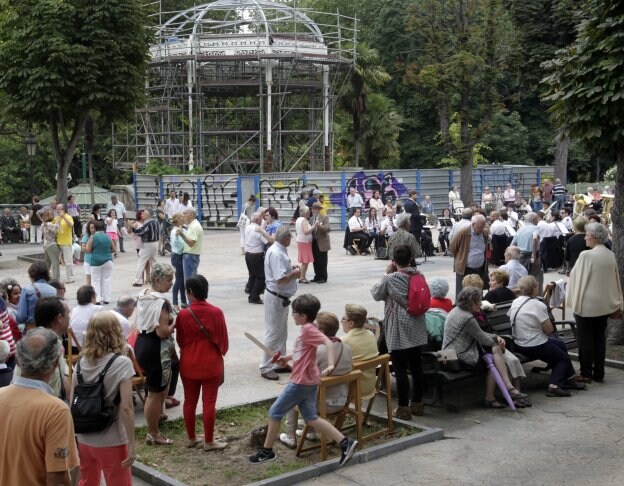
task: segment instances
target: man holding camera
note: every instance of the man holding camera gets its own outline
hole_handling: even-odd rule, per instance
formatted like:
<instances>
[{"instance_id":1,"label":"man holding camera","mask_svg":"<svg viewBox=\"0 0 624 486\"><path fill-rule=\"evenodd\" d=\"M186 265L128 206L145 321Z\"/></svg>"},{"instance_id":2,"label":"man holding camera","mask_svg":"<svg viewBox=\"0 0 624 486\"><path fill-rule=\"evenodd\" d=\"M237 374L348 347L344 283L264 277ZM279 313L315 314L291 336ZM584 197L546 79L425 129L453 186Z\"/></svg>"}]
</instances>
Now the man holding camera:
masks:
<instances>
[{"instance_id":1,"label":"man holding camera","mask_svg":"<svg viewBox=\"0 0 624 486\"><path fill-rule=\"evenodd\" d=\"M297 280L300 274L299 267L292 265L286 249L292 240L289 225L283 225L277 229L275 236L275 243L270 246L265 255L264 267L266 287L264 296L265 330L264 344L275 353L279 352L282 356L286 356L287 327L290 299L297 291ZM265 352L260 369L262 377L269 380L279 380L278 372L291 372L290 367L280 367L272 362L273 356Z\"/></svg>"}]
</instances>

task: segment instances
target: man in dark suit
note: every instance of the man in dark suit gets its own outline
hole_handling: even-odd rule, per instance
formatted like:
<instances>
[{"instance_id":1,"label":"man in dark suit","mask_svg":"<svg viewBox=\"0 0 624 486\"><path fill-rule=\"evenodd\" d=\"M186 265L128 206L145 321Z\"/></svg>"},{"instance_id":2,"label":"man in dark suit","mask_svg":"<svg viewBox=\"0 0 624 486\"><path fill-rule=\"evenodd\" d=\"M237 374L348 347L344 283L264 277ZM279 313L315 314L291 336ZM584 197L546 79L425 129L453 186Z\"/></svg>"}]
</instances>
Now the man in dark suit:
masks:
<instances>
[{"instance_id":1,"label":"man in dark suit","mask_svg":"<svg viewBox=\"0 0 624 486\"><path fill-rule=\"evenodd\" d=\"M322 208L322 203L316 202L312 204L312 216L310 222L312 225L318 221L318 225L313 232L313 239L312 246L314 261L313 263L315 275L312 281L318 283L326 283L328 278L327 270L328 260L328 251L331 249L329 233L331 231L329 219L327 216L319 214Z\"/></svg>"}]
</instances>

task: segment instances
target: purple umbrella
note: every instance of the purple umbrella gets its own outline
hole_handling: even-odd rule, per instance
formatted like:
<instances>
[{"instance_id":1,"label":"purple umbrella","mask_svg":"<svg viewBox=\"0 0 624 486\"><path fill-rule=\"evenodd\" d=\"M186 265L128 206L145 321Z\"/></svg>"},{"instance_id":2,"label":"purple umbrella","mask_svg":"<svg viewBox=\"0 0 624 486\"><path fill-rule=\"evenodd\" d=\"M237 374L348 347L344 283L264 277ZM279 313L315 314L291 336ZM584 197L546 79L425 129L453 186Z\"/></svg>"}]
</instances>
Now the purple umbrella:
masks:
<instances>
[{"instance_id":1,"label":"purple umbrella","mask_svg":"<svg viewBox=\"0 0 624 486\"><path fill-rule=\"evenodd\" d=\"M483 358L486 363L488 368L494 376L496 382L511 410L515 412L516 408L512 398L509 393L502 378L493 361L493 356L490 352L483 355Z\"/></svg>"}]
</instances>

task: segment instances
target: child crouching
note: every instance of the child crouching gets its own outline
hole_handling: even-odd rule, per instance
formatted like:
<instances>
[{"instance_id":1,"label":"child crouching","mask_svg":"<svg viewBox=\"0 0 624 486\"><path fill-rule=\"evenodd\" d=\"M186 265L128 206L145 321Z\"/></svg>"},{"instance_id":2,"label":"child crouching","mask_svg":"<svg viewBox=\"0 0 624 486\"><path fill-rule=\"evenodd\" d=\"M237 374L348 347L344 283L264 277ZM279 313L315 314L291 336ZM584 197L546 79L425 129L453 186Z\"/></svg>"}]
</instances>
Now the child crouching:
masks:
<instances>
[{"instance_id":1,"label":"child crouching","mask_svg":"<svg viewBox=\"0 0 624 486\"><path fill-rule=\"evenodd\" d=\"M358 442L345 436L328 422L317 415L317 394L321 373L325 375L332 372L334 368L334 354L331 340L317 329L314 321L320 308L320 302L316 297L310 294L305 294L298 297L292 302L293 317L297 326L301 326L301 331L295 342L293 354L279 359L279 364L284 367L292 359L292 373L289 383L269 410L269 421L267 434L264 445L257 453L249 457L249 461L254 464L270 462L276 459L276 455L272 448L279 434L281 420L293 407L297 406L305 422L318 432L327 434L330 438L340 445L341 451L340 466L346 464L354 454ZM321 372L316 363L317 346L326 345L328 367Z\"/></svg>"}]
</instances>

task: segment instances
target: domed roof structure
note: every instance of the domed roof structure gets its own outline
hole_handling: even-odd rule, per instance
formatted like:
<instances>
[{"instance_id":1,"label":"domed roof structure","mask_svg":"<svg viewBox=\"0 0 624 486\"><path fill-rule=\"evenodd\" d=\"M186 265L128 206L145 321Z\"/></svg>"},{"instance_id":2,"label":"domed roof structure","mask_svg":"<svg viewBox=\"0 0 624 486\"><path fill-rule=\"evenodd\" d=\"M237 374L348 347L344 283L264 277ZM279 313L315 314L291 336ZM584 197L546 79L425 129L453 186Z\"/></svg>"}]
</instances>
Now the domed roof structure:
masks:
<instances>
[{"instance_id":1,"label":"domed roof structure","mask_svg":"<svg viewBox=\"0 0 624 486\"><path fill-rule=\"evenodd\" d=\"M249 173L263 171L322 170L331 167L332 119L337 90L354 65L357 28L357 20L334 13L314 12L267 0L217 0L175 14L157 28L156 41L150 50L151 62L148 73L146 106L137 108L136 132L115 137L113 158L118 167L130 167L137 160L139 168L157 158L182 171L200 166L207 173Z\"/></svg>"}]
</instances>

